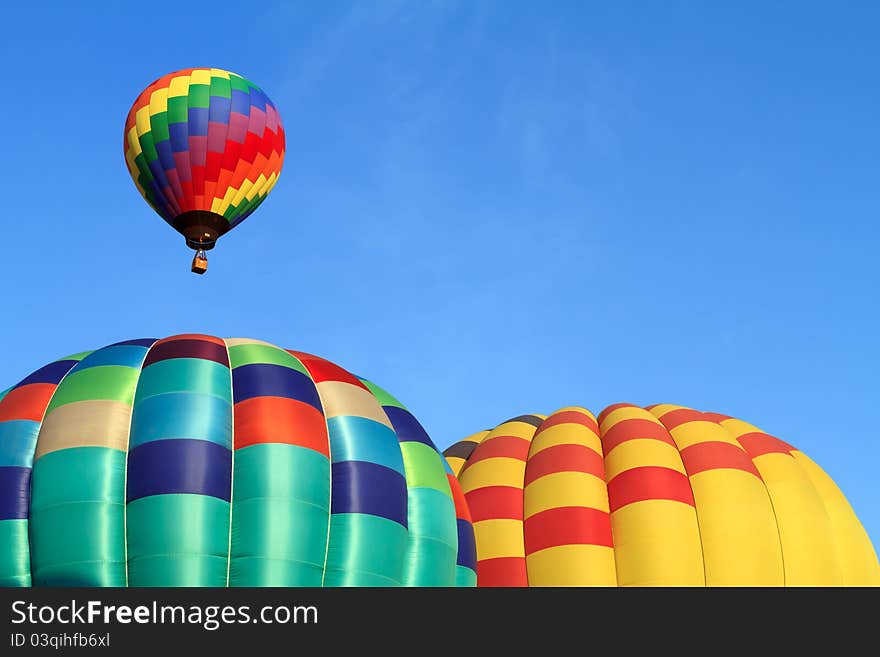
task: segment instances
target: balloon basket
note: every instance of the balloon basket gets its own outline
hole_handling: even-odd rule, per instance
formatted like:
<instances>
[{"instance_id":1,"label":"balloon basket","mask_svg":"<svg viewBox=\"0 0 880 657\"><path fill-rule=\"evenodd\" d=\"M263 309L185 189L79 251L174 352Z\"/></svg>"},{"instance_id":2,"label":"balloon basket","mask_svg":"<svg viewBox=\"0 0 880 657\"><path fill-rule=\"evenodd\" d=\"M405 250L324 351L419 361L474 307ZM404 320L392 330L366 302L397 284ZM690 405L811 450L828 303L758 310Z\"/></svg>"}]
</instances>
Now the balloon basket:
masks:
<instances>
[{"instance_id":1,"label":"balloon basket","mask_svg":"<svg viewBox=\"0 0 880 657\"><path fill-rule=\"evenodd\" d=\"M200 275L204 274L207 270L208 266L207 258L199 254L196 254L193 259L191 267L192 272Z\"/></svg>"}]
</instances>

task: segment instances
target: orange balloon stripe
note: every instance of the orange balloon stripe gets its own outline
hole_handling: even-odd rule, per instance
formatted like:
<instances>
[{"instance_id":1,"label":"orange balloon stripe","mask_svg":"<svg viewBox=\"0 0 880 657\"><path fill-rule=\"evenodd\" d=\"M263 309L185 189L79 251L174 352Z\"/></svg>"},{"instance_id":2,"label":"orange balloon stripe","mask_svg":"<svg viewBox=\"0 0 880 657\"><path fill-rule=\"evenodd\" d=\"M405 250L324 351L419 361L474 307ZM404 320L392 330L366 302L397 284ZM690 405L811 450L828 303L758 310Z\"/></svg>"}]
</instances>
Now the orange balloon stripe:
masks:
<instances>
[{"instance_id":1,"label":"orange balloon stripe","mask_svg":"<svg viewBox=\"0 0 880 657\"><path fill-rule=\"evenodd\" d=\"M297 351L289 351L289 353L299 359L302 364L307 369L315 384L321 383L327 381L332 381L348 383L354 385L368 391L366 386L356 377L334 363L313 355Z\"/></svg>"},{"instance_id":2,"label":"orange balloon stripe","mask_svg":"<svg viewBox=\"0 0 880 657\"><path fill-rule=\"evenodd\" d=\"M609 547L613 545L609 513L596 509L585 507L556 507L535 514L524 521L525 550L528 555L546 548L564 545L597 545Z\"/></svg>"},{"instance_id":3,"label":"orange balloon stripe","mask_svg":"<svg viewBox=\"0 0 880 657\"><path fill-rule=\"evenodd\" d=\"M198 340L213 343L226 348L226 343L221 339L213 336L202 334L180 334L159 340L153 345L154 347L164 343L182 340Z\"/></svg>"},{"instance_id":4,"label":"orange balloon stripe","mask_svg":"<svg viewBox=\"0 0 880 657\"><path fill-rule=\"evenodd\" d=\"M745 451L732 444L719 441L707 441L688 446L681 451L681 457L686 470L689 476L705 471L717 469L739 469L750 473L761 479L760 475L754 464ZM666 415L662 420L666 421Z\"/></svg>"},{"instance_id":5,"label":"orange balloon stripe","mask_svg":"<svg viewBox=\"0 0 880 657\"><path fill-rule=\"evenodd\" d=\"M765 454L774 453L779 453L790 454L794 449L794 447L783 441L768 434L760 432L752 432L741 435L737 439L738 441L752 459Z\"/></svg>"},{"instance_id":6,"label":"orange balloon stripe","mask_svg":"<svg viewBox=\"0 0 880 657\"><path fill-rule=\"evenodd\" d=\"M656 439L675 447L675 443L666 430L659 422L638 418L629 418L616 423L605 431L602 437L603 450L607 456L620 443L633 439Z\"/></svg>"},{"instance_id":7,"label":"orange balloon stripe","mask_svg":"<svg viewBox=\"0 0 880 657\"><path fill-rule=\"evenodd\" d=\"M569 423L578 424L582 425L590 429L594 433L598 435L599 428L597 422L591 417L580 412L574 411L561 411L550 416L540 425L540 432L557 425Z\"/></svg>"},{"instance_id":8,"label":"orange balloon stripe","mask_svg":"<svg viewBox=\"0 0 880 657\"><path fill-rule=\"evenodd\" d=\"M468 492L464 494L473 522L490 519L508 519L523 520L523 512L522 489L506 486L486 486Z\"/></svg>"},{"instance_id":9,"label":"orange balloon stripe","mask_svg":"<svg viewBox=\"0 0 880 657\"><path fill-rule=\"evenodd\" d=\"M710 421L705 414L699 411L687 408L681 408L666 412L659 418L668 431L688 422L701 421ZM653 407L645 409L650 411Z\"/></svg>"},{"instance_id":10,"label":"orange balloon stripe","mask_svg":"<svg viewBox=\"0 0 880 657\"><path fill-rule=\"evenodd\" d=\"M458 480L451 474L447 474L456 512L457 519L465 520L472 524L472 516Z\"/></svg>"},{"instance_id":11,"label":"orange balloon stripe","mask_svg":"<svg viewBox=\"0 0 880 657\"><path fill-rule=\"evenodd\" d=\"M496 436L480 445L480 449L475 450L468 462L469 465L491 458L501 457L504 458L511 458L523 461L527 459L530 445L529 441L515 436Z\"/></svg>"},{"instance_id":12,"label":"orange balloon stripe","mask_svg":"<svg viewBox=\"0 0 880 657\"><path fill-rule=\"evenodd\" d=\"M477 587L528 587L528 581L525 566L525 557L498 557L478 561L477 582Z\"/></svg>"},{"instance_id":13,"label":"orange balloon stripe","mask_svg":"<svg viewBox=\"0 0 880 657\"><path fill-rule=\"evenodd\" d=\"M289 398L263 396L250 398L234 405L234 448L239 449L251 445L265 443L280 443L301 446L318 452L329 458L329 442L325 418L317 409L309 404Z\"/></svg>"},{"instance_id":14,"label":"orange balloon stripe","mask_svg":"<svg viewBox=\"0 0 880 657\"><path fill-rule=\"evenodd\" d=\"M649 500L672 500L695 506L693 494L690 484L686 475L666 467L656 466L640 466L623 471L607 483L610 511L613 512L631 503Z\"/></svg>"},{"instance_id":15,"label":"orange balloon stripe","mask_svg":"<svg viewBox=\"0 0 880 657\"><path fill-rule=\"evenodd\" d=\"M604 481L604 458L593 450L585 446L577 444L561 444L547 448L533 455L528 461L524 483L526 487L535 480L547 475L559 472L581 472L593 475Z\"/></svg>"},{"instance_id":16,"label":"orange balloon stripe","mask_svg":"<svg viewBox=\"0 0 880 657\"><path fill-rule=\"evenodd\" d=\"M610 405L601 411L597 418L598 424L601 426L607 416L614 411L622 408L633 407L633 404L622 402L624 403L617 403Z\"/></svg>"},{"instance_id":17,"label":"orange balloon stripe","mask_svg":"<svg viewBox=\"0 0 880 657\"><path fill-rule=\"evenodd\" d=\"M0 422L11 420L28 420L39 422L43 420L44 413L58 385L47 383L34 383L11 390L4 398L4 404L0 405Z\"/></svg>"}]
</instances>

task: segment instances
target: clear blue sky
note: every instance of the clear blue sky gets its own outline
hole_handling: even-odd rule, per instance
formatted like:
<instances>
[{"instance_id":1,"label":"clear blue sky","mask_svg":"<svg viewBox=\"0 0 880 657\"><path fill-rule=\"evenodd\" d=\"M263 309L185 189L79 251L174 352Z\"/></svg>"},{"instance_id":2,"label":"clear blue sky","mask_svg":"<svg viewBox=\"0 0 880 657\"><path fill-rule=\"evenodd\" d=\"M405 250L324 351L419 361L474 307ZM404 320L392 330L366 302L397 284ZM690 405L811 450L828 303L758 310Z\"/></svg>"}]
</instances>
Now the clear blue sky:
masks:
<instances>
[{"instance_id":1,"label":"clear blue sky","mask_svg":"<svg viewBox=\"0 0 880 657\"><path fill-rule=\"evenodd\" d=\"M60 2L16 3L4 9L4 100L0 105L4 215L0 246L2 293L0 389L53 358L123 339L193 331L260 338L327 357L393 391L414 411L440 446L512 416L578 403L597 412L609 402L676 403L739 416L803 449L836 479L880 547L880 432L878 428L878 244L880 240L880 93L878 81L880 6L876 3L783 3L587 2L156 2L108 4L92 13ZM214 250L206 277L192 276L183 239L151 212L128 177L122 154L122 127L128 108L142 88L163 73L190 66L214 66L239 72L261 85L280 108L289 143L283 175L267 202Z\"/></svg>"}]
</instances>

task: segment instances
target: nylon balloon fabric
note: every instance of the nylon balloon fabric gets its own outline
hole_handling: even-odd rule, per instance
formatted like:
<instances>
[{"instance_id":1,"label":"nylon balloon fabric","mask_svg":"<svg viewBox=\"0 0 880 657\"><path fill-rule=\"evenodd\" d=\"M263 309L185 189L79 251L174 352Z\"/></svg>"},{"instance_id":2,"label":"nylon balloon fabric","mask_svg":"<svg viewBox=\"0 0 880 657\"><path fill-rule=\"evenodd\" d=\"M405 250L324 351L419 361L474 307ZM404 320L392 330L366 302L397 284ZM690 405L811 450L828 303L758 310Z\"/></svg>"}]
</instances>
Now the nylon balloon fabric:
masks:
<instances>
[{"instance_id":1,"label":"nylon balloon fabric","mask_svg":"<svg viewBox=\"0 0 880 657\"><path fill-rule=\"evenodd\" d=\"M472 516L476 542L478 586L880 586L880 567L870 539L840 489L818 465L792 446L739 419L667 404L642 408L628 404L609 405L597 418L584 407L566 407L550 415L523 415L466 438L444 452L461 485Z\"/></svg>"},{"instance_id":2,"label":"nylon balloon fabric","mask_svg":"<svg viewBox=\"0 0 880 657\"><path fill-rule=\"evenodd\" d=\"M242 222L261 204L278 180L285 154L285 136L280 116L274 104L260 88L242 76L216 68L183 69L163 76L148 86L136 99L126 119L124 133L124 153L129 172L142 196L165 221L174 226L175 219L188 212L211 212L226 221L218 227L220 234Z\"/></svg>"},{"instance_id":3,"label":"nylon balloon fabric","mask_svg":"<svg viewBox=\"0 0 880 657\"><path fill-rule=\"evenodd\" d=\"M0 397L0 586L473 586L476 582L473 530L460 488L447 463L412 414L386 391L315 355L285 350L262 341L188 334L162 339L130 340L56 361L34 372Z\"/></svg>"}]
</instances>

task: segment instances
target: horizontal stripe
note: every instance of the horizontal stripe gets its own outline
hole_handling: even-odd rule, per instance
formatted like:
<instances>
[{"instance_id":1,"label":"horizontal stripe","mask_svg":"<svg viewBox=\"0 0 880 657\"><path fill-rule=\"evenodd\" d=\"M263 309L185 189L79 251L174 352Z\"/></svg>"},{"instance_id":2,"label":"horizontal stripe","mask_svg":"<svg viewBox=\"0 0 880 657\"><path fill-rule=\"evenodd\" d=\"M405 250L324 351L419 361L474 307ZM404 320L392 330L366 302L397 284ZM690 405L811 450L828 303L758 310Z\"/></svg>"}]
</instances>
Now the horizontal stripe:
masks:
<instances>
[{"instance_id":1,"label":"horizontal stripe","mask_svg":"<svg viewBox=\"0 0 880 657\"><path fill-rule=\"evenodd\" d=\"M234 369L251 364L269 364L280 365L307 374L305 367L292 355L283 349L267 343L253 340L241 339L227 339L231 366Z\"/></svg>"},{"instance_id":2,"label":"horizontal stripe","mask_svg":"<svg viewBox=\"0 0 880 657\"><path fill-rule=\"evenodd\" d=\"M530 442L525 439L513 436L500 435L498 436L493 436L483 441L480 445L472 454L468 460L470 466L484 460L498 457L516 459L525 462L528 457Z\"/></svg>"},{"instance_id":3,"label":"horizontal stripe","mask_svg":"<svg viewBox=\"0 0 880 657\"><path fill-rule=\"evenodd\" d=\"M540 427L544 420L540 416L534 415L522 415L514 418L510 419L503 423L504 424L515 422L519 422L523 423L528 424L536 428Z\"/></svg>"},{"instance_id":4,"label":"horizontal stripe","mask_svg":"<svg viewBox=\"0 0 880 657\"><path fill-rule=\"evenodd\" d=\"M609 406L602 410L597 417L597 420L600 426L600 431L604 430L604 425L609 417L622 409L630 409L629 414L616 414L620 417L623 417L627 416L632 417L632 410L641 411L642 409L630 403L616 403Z\"/></svg>"},{"instance_id":5,"label":"horizontal stripe","mask_svg":"<svg viewBox=\"0 0 880 657\"><path fill-rule=\"evenodd\" d=\"M555 446L573 444L584 445L599 454L603 453L601 441L598 434L584 425L569 423L552 426L546 429L542 428L535 436L530 447L530 459L534 458L538 453Z\"/></svg>"},{"instance_id":6,"label":"horizontal stripe","mask_svg":"<svg viewBox=\"0 0 880 657\"><path fill-rule=\"evenodd\" d=\"M381 406L398 408L403 410L407 410L404 404L403 404L389 393L377 385L363 378L358 376L358 380L370 391L377 400Z\"/></svg>"},{"instance_id":7,"label":"horizontal stripe","mask_svg":"<svg viewBox=\"0 0 880 657\"><path fill-rule=\"evenodd\" d=\"M393 430L383 424L361 417L341 416L328 419L327 424L329 433L331 458L334 463L349 461L364 461L387 467L403 475L405 471L400 445Z\"/></svg>"},{"instance_id":8,"label":"horizontal stripe","mask_svg":"<svg viewBox=\"0 0 880 657\"><path fill-rule=\"evenodd\" d=\"M758 471L746 452L741 448L725 442L715 441L709 441L695 444L681 450L681 457L689 476L709 470L720 469L737 469L751 473L760 479Z\"/></svg>"},{"instance_id":9,"label":"horizontal stripe","mask_svg":"<svg viewBox=\"0 0 880 657\"><path fill-rule=\"evenodd\" d=\"M255 397L234 405L234 448L239 449L255 444L278 443L301 446L318 452L329 457L329 443L326 423L322 414L310 405L293 399L274 397Z\"/></svg>"},{"instance_id":10,"label":"horizontal stripe","mask_svg":"<svg viewBox=\"0 0 880 657\"><path fill-rule=\"evenodd\" d=\"M477 587L528 587L528 582L524 557L501 557L487 559L478 561L477 568Z\"/></svg>"},{"instance_id":11,"label":"horizontal stripe","mask_svg":"<svg viewBox=\"0 0 880 657\"><path fill-rule=\"evenodd\" d=\"M528 460L525 472L524 485L527 486L537 479L546 475L559 472L584 472L604 479L604 462L602 456L591 449L582 445L574 444L557 445L541 451L534 455Z\"/></svg>"},{"instance_id":12,"label":"horizontal stripe","mask_svg":"<svg viewBox=\"0 0 880 657\"><path fill-rule=\"evenodd\" d=\"M259 363L241 366L232 370L233 397L236 403L256 397L282 397L297 400L312 406L320 412L324 411L314 383L307 375L297 370L281 365Z\"/></svg>"},{"instance_id":13,"label":"horizontal stripe","mask_svg":"<svg viewBox=\"0 0 880 657\"><path fill-rule=\"evenodd\" d=\"M707 421L703 413L694 409L684 408L680 408L660 414L655 414L665 427L669 430L686 423L697 421Z\"/></svg>"},{"instance_id":14,"label":"horizontal stripe","mask_svg":"<svg viewBox=\"0 0 880 657\"><path fill-rule=\"evenodd\" d=\"M599 429L596 420L592 417L583 413L575 411L562 411L553 414L549 417L541 424L540 428L542 432L549 428L563 424L578 424L586 427L597 433Z\"/></svg>"},{"instance_id":15,"label":"horizontal stripe","mask_svg":"<svg viewBox=\"0 0 880 657\"><path fill-rule=\"evenodd\" d=\"M110 347L131 346L150 347L157 341L156 338L143 338L139 339L127 340L112 344Z\"/></svg>"},{"instance_id":16,"label":"horizontal stripe","mask_svg":"<svg viewBox=\"0 0 880 657\"><path fill-rule=\"evenodd\" d=\"M127 502L153 495L184 493L207 495L229 502L231 482L231 451L215 443L202 440L186 440L177 439L153 441L136 447L130 451L128 459Z\"/></svg>"},{"instance_id":17,"label":"horizontal stripe","mask_svg":"<svg viewBox=\"0 0 880 657\"><path fill-rule=\"evenodd\" d=\"M332 362L302 352L290 351L290 353L299 359L307 369L312 378L315 383L328 382L340 382L349 384L367 391L366 386L355 376Z\"/></svg>"},{"instance_id":18,"label":"horizontal stripe","mask_svg":"<svg viewBox=\"0 0 880 657\"><path fill-rule=\"evenodd\" d=\"M344 382L327 381L316 384L323 406L325 415L328 419L340 416L355 416L370 419L382 424L391 429L391 424L381 407L373 396L364 388L354 386Z\"/></svg>"},{"instance_id":19,"label":"horizontal stripe","mask_svg":"<svg viewBox=\"0 0 880 657\"><path fill-rule=\"evenodd\" d=\"M523 525L521 521L508 519L489 519L473 523L479 560L501 557L517 557L522 558L524 554L523 539Z\"/></svg>"},{"instance_id":20,"label":"horizontal stripe","mask_svg":"<svg viewBox=\"0 0 880 657\"><path fill-rule=\"evenodd\" d=\"M36 383L12 389L4 398L0 406L0 422L12 420L28 420L40 422L57 386L49 383Z\"/></svg>"},{"instance_id":21,"label":"horizontal stripe","mask_svg":"<svg viewBox=\"0 0 880 657\"><path fill-rule=\"evenodd\" d=\"M445 458L459 458L467 460L478 444L477 442L464 440L454 444L442 452Z\"/></svg>"},{"instance_id":22,"label":"horizontal stripe","mask_svg":"<svg viewBox=\"0 0 880 657\"><path fill-rule=\"evenodd\" d=\"M176 392L152 396L136 404L133 413L130 435L130 448L152 441L179 438L186 439L207 440L227 448L232 448L232 408L228 402L210 395L181 392Z\"/></svg>"},{"instance_id":23,"label":"horizontal stripe","mask_svg":"<svg viewBox=\"0 0 880 657\"><path fill-rule=\"evenodd\" d=\"M460 474L459 479L466 493L475 489L487 486L509 486L517 488L522 488L524 477L525 463L519 459L501 458L498 457L474 463L468 462Z\"/></svg>"},{"instance_id":24,"label":"horizontal stripe","mask_svg":"<svg viewBox=\"0 0 880 657\"><path fill-rule=\"evenodd\" d=\"M462 566L476 570L477 561L476 546L473 529L471 523L458 517L457 522L457 536L458 540L457 549L457 565Z\"/></svg>"},{"instance_id":25,"label":"horizontal stripe","mask_svg":"<svg viewBox=\"0 0 880 657\"><path fill-rule=\"evenodd\" d=\"M332 487L331 508L333 514L360 513L382 517L396 522L405 527L407 526L407 493L405 479L399 472L377 464L357 461L346 461L332 464Z\"/></svg>"},{"instance_id":26,"label":"horizontal stripe","mask_svg":"<svg viewBox=\"0 0 880 657\"><path fill-rule=\"evenodd\" d=\"M563 506L581 506L608 511L608 498L606 485L604 479L593 475L580 472L556 472L537 479L526 487L523 498L523 510L525 518L548 509Z\"/></svg>"},{"instance_id":27,"label":"horizontal stripe","mask_svg":"<svg viewBox=\"0 0 880 657\"><path fill-rule=\"evenodd\" d=\"M33 460L33 455L38 434L40 430L40 423L32 420L10 420L0 423L0 466L8 466L31 467Z\"/></svg>"},{"instance_id":28,"label":"horizontal stripe","mask_svg":"<svg viewBox=\"0 0 880 657\"><path fill-rule=\"evenodd\" d=\"M610 518L608 513L593 508L577 507L557 507L534 515L524 521L524 529L525 551L527 555L549 547L577 544L613 547Z\"/></svg>"},{"instance_id":29,"label":"horizontal stripe","mask_svg":"<svg viewBox=\"0 0 880 657\"><path fill-rule=\"evenodd\" d=\"M89 400L105 400L122 402L130 406L138 376L138 370L130 367L114 365L102 365L71 372L58 387L47 408L47 413L63 405Z\"/></svg>"},{"instance_id":30,"label":"horizontal stripe","mask_svg":"<svg viewBox=\"0 0 880 657\"><path fill-rule=\"evenodd\" d=\"M701 420L683 423L669 431L680 451L692 446L704 442L722 442L727 443L741 451L741 447L734 437L721 426L715 423L701 419Z\"/></svg>"},{"instance_id":31,"label":"horizontal stripe","mask_svg":"<svg viewBox=\"0 0 880 657\"><path fill-rule=\"evenodd\" d=\"M201 339L172 339L157 343L149 351L143 364L144 369L153 364L165 360L180 358L193 358L213 361L228 367L228 355L226 346Z\"/></svg>"},{"instance_id":32,"label":"horizontal stripe","mask_svg":"<svg viewBox=\"0 0 880 657\"><path fill-rule=\"evenodd\" d=\"M448 483L447 474L441 464L441 457L432 447L420 442L412 441L399 442L399 449L404 465L407 485L411 492L415 488L433 489L451 502L451 494Z\"/></svg>"},{"instance_id":33,"label":"horizontal stripe","mask_svg":"<svg viewBox=\"0 0 880 657\"><path fill-rule=\"evenodd\" d=\"M14 519L28 519L31 473L31 468L9 466L2 466L0 470L0 521Z\"/></svg>"},{"instance_id":34,"label":"horizontal stripe","mask_svg":"<svg viewBox=\"0 0 880 657\"><path fill-rule=\"evenodd\" d=\"M387 406L386 404L383 408L400 442L417 442L422 443L434 449L436 449L428 434L414 416L406 409L395 406Z\"/></svg>"},{"instance_id":35,"label":"horizontal stripe","mask_svg":"<svg viewBox=\"0 0 880 657\"><path fill-rule=\"evenodd\" d=\"M465 493L465 498L473 522L492 519L523 519L523 494L522 489L505 486L488 486Z\"/></svg>"},{"instance_id":36,"label":"horizontal stripe","mask_svg":"<svg viewBox=\"0 0 880 657\"><path fill-rule=\"evenodd\" d=\"M606 455L618 445L626 441L634 439L654 439L668 444L675 447L675 443L663 425L659 421L637 418L623 420L612 426L601 436L603 448Z\"/></svg>"},{"instance_id":37,"label":"horizontal stripe","mask_svg":"<svg viewBox=\"0 0 880 657\"><path fill-rule=\"evenodd\" d=\"M752 459L762 455L770 453L782 453L787 454L794 450L794 447L777 438L764 433L756 432L745 434L738 436L737 440Z\"/></svg>"},{"instance_id":38,"label":"horizontal stripe","mask_svg":"<svg viewBox=\"0 0 880 657\"><path fill-rule=\"evenodd\" d=\"M69 359L52 362L35 371L18 383L15 387L20 388L24 386L35 384L48 384L57 385L70 370L77 364L78 360Z\"/></svg>"},{"instance_id":39,"label":"horizontal stripe","mask_svg":"<svg viewBox=\"0 0 880 657\"><path fill-rule=\"evenodd\" d=\"M121 366L139 369L147 351L145 347L133 345L116 345L99 349L83 359L72 369L71 374L88 368L102 366Z\"/></svg>"},{"instance_id":40,"label":"horizontal stripe","mask_svg":"<svg viewBox=\"0 0 880 657\"><path fill-rule=\"evenodd\" d=\"M715 422L719 424L725 420L731 419L730 416L725 415L717 413L705 412L704 416L706 420Z\"/></svg>"},{"instance_id":41,"label":"horizontal stripe","mask_svg":"<svg viewBox=\"0 0 880 657\"><path fill-rule=\"evenodd\" d=\"M512 436L530 441L536 432L536 427L531 423L521 421L514 419L505 422L494 428L482 441L486 442L497 436Z\"/></svg>"},{"instance_id":42,"label":"horizontal stripe","mask_svg":"<svg viewBox=\"0 0 880 657\"><path fill-rule=\"evenodd\" d=\"M681 460L680 454L675 447L666 443L651 439L633 439L621 443L607 454L605 460L605 478L609 481L622 472L633 468L645 466L655 466L664 467L685 474L686 472Z\"/></svg>"},{"instance_id":43,"label":"horizontal stripe","mask_svg":"<svg viewBox=\"0 0 880 657\"><path fill-rule=\"evenodd\" d=\"M662 467L644 466L624 471L608 482L609 505L611 513L629 504L646 500L671 500L694 506L693 492L686 476L677 471Z\"/></svg>"},{"instance_id":44,"label":"horizontal stripe","mask_svg":"<svg viewBox=\"0 0 880 657\"><path fill-rule=\"evenodd\" d=\"M49 453L59 450L84 446L104 447L124 451L128 449L131 407L123 402L104 400L74 402L56 408L48 413L42 424L34 456L36 460Z\"/></svg>"},{"instance_id":45,"label":"horizontal stripe","mask_svg":"<svg viewBox=\"0 0 880 657\"><path fill-rule=\"evenodd\" d=\"M610 587L617 586L616 568L614 549L598 545L574 544L576 545L558 545L528 554L526 561L530 587L593 587L597 586Z\"/></svg>"},{"instance_id":46,"label":"horizontal stripe","mask_svg":"<svg viewBox=\"0 0 880 657\"><path fill-rule=\"evenodd\" d=\"M173 392L197 393L214 396L229 403L233 402L229 369L214 361L187 357L166 360L155 363L150 368L143 371L137 383L137 389L134 403L138 404L155 395Z\"/></svg>"}]
</instances>

